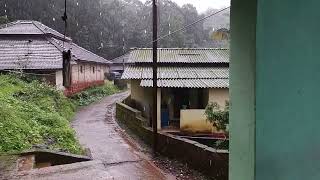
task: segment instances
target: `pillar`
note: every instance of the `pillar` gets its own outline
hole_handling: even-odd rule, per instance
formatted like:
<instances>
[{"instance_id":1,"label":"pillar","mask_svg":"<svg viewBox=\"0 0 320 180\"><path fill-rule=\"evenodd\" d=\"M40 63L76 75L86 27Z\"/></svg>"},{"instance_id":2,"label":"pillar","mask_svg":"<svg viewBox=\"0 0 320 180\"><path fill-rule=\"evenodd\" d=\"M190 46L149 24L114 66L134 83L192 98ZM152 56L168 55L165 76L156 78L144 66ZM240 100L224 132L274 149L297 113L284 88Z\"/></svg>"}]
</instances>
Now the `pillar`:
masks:
<instances>
[{"instance_id":1,"label":"pillar","mask_svg":"<svg viewBox=\"0 0 320 180\"><path fill-rule=\"evenodd\" d=\"M254 180L255 158L255 65L256 55L255 51L256 47L256 5L257 5L256 0L233 0L231 3L231 46L230 69L230 98L231 102L230 111L230 139L229 172L229 180Z\"/></svg>"},{"instance_id":2,"label":"pillar","mask_svg":"<svg viewBox=\"0 0 320 180\"><path fill-rule=\"evenodd\" d=\"M157 91L157 127L159 131L161 128L161 88L158 88Z\"/></svg>"}]
</instances>

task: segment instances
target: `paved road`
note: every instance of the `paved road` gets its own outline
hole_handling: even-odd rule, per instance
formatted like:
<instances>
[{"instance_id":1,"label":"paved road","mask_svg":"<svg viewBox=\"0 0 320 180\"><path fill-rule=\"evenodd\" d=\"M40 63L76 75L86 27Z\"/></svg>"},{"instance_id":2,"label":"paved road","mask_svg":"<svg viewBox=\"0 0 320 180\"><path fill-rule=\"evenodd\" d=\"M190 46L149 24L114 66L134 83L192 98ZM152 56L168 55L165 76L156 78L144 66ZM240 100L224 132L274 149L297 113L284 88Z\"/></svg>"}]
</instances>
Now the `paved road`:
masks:
<instances>
[{"instance_id":1,"label":"paved road","mask_svg":"<svg viewBox=\"0 0 320 180\"><path fill-rule=\"evenodd\" d=\"M93 159L102 161L109 175L116 179L153 179L157 180L166 179L166 176L154 165L140 155L138 151L122 133L114 118L115 108L115 103L128 96L126 92L107 97L100 102L84 108L78 112L73 122L73 126L77 133L80 143L85 147L90 148Z\"/></svg>"},{"instance_id":2,"label":"paved road","mask_svg":"<svg viewBox=\"0 0 320 180\"><path fill-rule=\"evenodd\" d=\"M105 98L99 102L91 105L80 110L76 115L72 125L75 129L80 142L83 146L90 149L93 159L93 161L57 166L33 170L20 179L30 179L75 180L102 179L141 180L157 180L172 179L172 177L166 175L159 169L145 156L141 154L135 144L125 136L115 121L114 117L115 109L115 103L126 97L129 93L125 92L124 93L116 94Z\"/></svg>"}]
</instances>

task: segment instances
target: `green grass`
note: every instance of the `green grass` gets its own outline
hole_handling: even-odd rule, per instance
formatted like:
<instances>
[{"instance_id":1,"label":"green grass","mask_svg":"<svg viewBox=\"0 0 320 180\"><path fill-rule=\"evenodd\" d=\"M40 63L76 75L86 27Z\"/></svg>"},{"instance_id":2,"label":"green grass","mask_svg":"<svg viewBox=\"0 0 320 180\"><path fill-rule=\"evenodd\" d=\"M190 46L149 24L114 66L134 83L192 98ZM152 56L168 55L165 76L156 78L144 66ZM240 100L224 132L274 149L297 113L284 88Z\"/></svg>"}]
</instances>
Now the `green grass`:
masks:
<instances>
[{"instance_id":1,"label":"green grass","mask_svg":"<svg viewBox=\"0 0 320 180\"><path fill-rule=\"evenodd\" d=\"M91 88L88 89L71 97L71 99L73 99L76 105L81 106L85 106L97 101L101 100L103 97L114 94L121 91L118 88L110 82L108 82L103 85L104 86L99 86Z\"/></svg>"},{"instance_id":2,"label":"green grass","mask_svg":"<svg viewBox=\"0 0 320 180\"><path fill-rule=\"evenodd\" d=\"M12 75L0 75L0 153L14 152L18 152L32 148L33 145L45 145L51 149L56 150L79 154L83 154L84 152L76 138L74 130L71 127L69 122L72 118L76 109L75 105L59 91L48 85L35 80L24 80L19 77Z\"/></svg>"}]
</instances>

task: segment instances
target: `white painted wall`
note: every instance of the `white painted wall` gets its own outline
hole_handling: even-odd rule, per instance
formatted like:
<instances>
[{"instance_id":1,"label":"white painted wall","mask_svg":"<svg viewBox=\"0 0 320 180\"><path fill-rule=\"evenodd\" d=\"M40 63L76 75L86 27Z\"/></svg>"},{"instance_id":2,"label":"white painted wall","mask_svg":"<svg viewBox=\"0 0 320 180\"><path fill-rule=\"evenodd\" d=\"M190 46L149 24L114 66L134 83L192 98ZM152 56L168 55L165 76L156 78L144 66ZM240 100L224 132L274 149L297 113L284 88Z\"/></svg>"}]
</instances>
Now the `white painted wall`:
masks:
<instances>
[{"instance_id":1,"label":"white painted wall","mask_svg":"<svg viewBox=\"0 0 320 180\"><path fill-rule=\"evenodd\" d=\"M55 76L56 86L58 90L64 90L65 89L63 85L63 75L62 70L58 70L60 71L56 71Z\"/></svg>"}]
</instances>

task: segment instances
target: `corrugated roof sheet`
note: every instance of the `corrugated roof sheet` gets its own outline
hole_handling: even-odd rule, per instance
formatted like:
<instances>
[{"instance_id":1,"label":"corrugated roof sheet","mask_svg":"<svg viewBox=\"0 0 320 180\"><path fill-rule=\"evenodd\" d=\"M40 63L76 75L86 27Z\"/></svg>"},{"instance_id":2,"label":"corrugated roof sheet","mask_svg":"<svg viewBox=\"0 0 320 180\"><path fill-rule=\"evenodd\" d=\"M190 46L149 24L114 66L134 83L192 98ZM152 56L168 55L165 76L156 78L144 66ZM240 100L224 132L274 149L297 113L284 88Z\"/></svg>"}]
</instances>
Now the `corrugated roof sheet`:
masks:
<instances>
[{"instance_id":1,"label":"corrugated roof sheet","mask_svg":"<svg viewBox=\"0 0 320 180\"><path fill-rule=\"evenodd\" d=\"M225 67L159 67L158 70L158 76L156 76L160 79L228 79L229 77L229 68ZM153 72L151 67L132 66L128 66L125 70L122 76L122 79L152 79L153 77Z\"/></svg>"},{"instance_id":2,"label":"corrugated roof sheet","mask_svg":"<svg viewBox=\"0 0 320 180\"><path fill-rule=\"evenodd\" d=\"M229 86L229 79L158 79L157 82L158 87L169 88L228 88ZM153 83L152 80L148 80L141 80L140 86L145 87L153 87Z\"/></svg>"},{"instance_id":3,"label":"corrugated roof sheet","mask_svg":"<svg viewBox=\"0 0 320 180\"><path fill-rule=\"evenodd\" d=\"M212 48L205 49L183 48L159 48L158 51L158 62L163 63L228 63L229 61L229 50L227 49L210 49ZM152 62L152 49L146 48L144 49L137 49L133 50L130 54L129 61L127 62L136 63L148 63Z\"/></svg>"},{"instance_id":4,"label":"corrugated roof sheet","mask_svg":"<svg viewBox=\"0 0 320 180\"><path fill-rule=\"evenodd\" d=\"M27 38L0 38L0 69L62 69L62 55L60 51L52 44L48 40L38 37L40 38L25 39Z\"/></svg>"}]
</instances>

